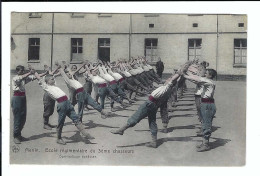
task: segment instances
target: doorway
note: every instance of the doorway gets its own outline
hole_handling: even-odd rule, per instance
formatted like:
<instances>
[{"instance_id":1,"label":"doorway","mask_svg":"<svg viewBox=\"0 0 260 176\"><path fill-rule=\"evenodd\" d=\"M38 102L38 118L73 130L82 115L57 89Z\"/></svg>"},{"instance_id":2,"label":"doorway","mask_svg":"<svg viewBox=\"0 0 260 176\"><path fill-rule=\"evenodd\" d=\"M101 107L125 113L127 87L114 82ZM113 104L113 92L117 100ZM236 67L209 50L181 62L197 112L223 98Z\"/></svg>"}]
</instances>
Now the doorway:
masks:
<instances>
[{"instance_id":1,"label":"doorway","mask_svg":"<svg viewBox=\"0 0 260 176\"><path fill-rule=\"evenodd\" d=\"M110 62L110 38L99 38L98 41L98 57L101 61Z\"/></svg>"}]
</instances>

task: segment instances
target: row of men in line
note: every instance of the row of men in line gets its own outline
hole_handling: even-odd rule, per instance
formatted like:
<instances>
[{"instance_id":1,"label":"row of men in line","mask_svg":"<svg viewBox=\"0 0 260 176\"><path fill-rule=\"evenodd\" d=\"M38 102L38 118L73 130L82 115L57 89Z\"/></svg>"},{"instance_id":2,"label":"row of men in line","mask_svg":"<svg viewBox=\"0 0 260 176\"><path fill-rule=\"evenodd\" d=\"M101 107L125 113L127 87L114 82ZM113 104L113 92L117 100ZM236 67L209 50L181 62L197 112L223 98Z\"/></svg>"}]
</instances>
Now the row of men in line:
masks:
<instances>
[{"instance_id":1,"label":"row of men in line","mask_svg":"<svg viewBox=\"0 0 260 176\"><path fill-rule=\"evenodd\" d=\"M112 133L117 134L123 134L126 129L135 125L144 118L148 116L149 127L151 132L152 138L152 142L146 145L149 147L157 147L157 132L156 115L158 108L167 108L167 103L172 93L173 88L177 82L184 78L190 80L191 80L199 85L200 83L201 90L200 103L199 110L201 118L202 125L203 143L198 146L198 151L204 151L210 149L209 144L209 139L211 132L212 120L216 110L213 96L214 94L215 84L212 80L216 75L216 71L212 69L204 69L206 68L201 66L203 65L198 63L194 61L192 62L188 62L181 67L178 72L174 74L161 86L152 92L147 101L142 105L139 108L128 120L124 126L117 130L111 131ZM39 83L48 94L60 104L57 105L58 109L59 119L57 130L58 135L57 142L61 144L65 144L61 137L61 133L59 133L63 126L66 115L70 117L73 121L76 126L83 135L89 138L94 138L89 134L87 133L81 123L79 116L75 112L73 107L63 91L62 91L54 85L55 82L51 79L45 78L45 82L41 79L39 74L35 73L36 78L39 80ZM94 73L98 67L99 73L105 72L102 69L102 63L101 66L99 65L95 68L88 68L91 66L89 64L86 69L92 82L97 84L100 92L109 92L106 94L110 94L108 89L113 89L109 88L103 89L103 83L99 84L99 79L94 79L99 77ZM69 85L76 90L78 99L86 99L86 94L82 87L79 89L74 84ZM71 75L65 73L66 65L61 66L57 64L63 78L66 76L70 79L73 80ZM120 104L122 102L116 98L111 96L113 100L117 99ZM67 84L69 84L68 80L64 79ZM105 91L100 91L100 87ZM28 73L28 75L32 73Z\"/></svg>"},{"instance_id":2,"label":"row of men in line","mask_svg":"<svg viewBox=\"0 0 260 176\"><path fill-rule=\"evenodd\" d=\"M119 102L124 108L126 105L123 101L123 99L127 99L131 104L133 101L125 95L124 89L128 89L130 91L130 95L134 92L144 94L153 89L153 81L162 82L155 73L150 65L146 64L146 61L143 58L135 59L130 62L119 62L113 66L109 63L104 63L100 62L95 65L85 61L80 67L76 69L72 67L72 70L64 61L62 64L56 63L57 68L52 72L49 67L45 65L45 72L41 74L35 73L35 70L29 65L30 72L24 74L24 66L16 66L17 75L12 80L12 86L14 93L12 100L12 106L14 117L14 129L13 134L14 138L14 142L18 144L25 139L20 135L26 120L26 98L24 85L29 82L35 79L44 80L39 82L45 91L43 99L44 107L44 111L43 115L44 121L44 128L50 130L56 126L54 126L49 124L49 117L53 114L56 100L59 104L67 101L67 97L64 92L55 85L55 77L61 75L69 89L72 107L77 103L78 105L78 122L79 120L77 127L83 131L81 121L82 123L83 112L84 106L88 104L101 113L101 118L105 118L110 114L104 110L104 105L105 97L109 96L111 100L111 110L114 111L113 108L114 101ZM58 135L57 138L57 143L65 144L61 137L62 130L67 112L68 111L60 111L59 105L57 108L59 115L57 130ZM91 97L92 82L94 85L96 93L100 98L101 102L100 104ZM86 79L86 84L83 86L77 79L76 73L82 73ZM116 70L122 74L115 72L115 68L120 68ZM70 115L75 116L75 114L70 112ZM71 107L69 111L75 111ZM88 137L92 138L88 133ZM40 78L44 76L44 79Z\"/></svg>"},{"instance_id":3,"label":"row of men in line","mask_svg":"<svg viewBox=\"0 0 260 176\"><path fill-rule=\"evenodd\" d=\"M147 147L157 148L157 132L158 130L156 122L156 114L159 108L161 112L165 109L167 109L167 103L172 93L174 88L179 84L181 80L188 80L196 84L195 99L199 119L201 123L201 127L199 133L198 131L198 136L202 136L202 143L196 146L198 152L202 152L210 150L210 145L209 141L212 131L212 124L213 118L216 112L216 109L214 97L214 94L216 83L212 80L216 77L217 73L214 69L206 69L209 63L205 62L198 63L198 60L193 60L195 61L185 63L181 68L168 79L166 81L163 86L161 86L153 91L150 95L147 101L142 104L138 109L127 121L122 127L116 130L112 130L111 133L116 134L123 135L126 129L134 126L147 116L152 139L152 142L146 144ZM169 120L166 115L166 118L162 118L162 120L166 125Z\"/></svg>"}]
</instances>

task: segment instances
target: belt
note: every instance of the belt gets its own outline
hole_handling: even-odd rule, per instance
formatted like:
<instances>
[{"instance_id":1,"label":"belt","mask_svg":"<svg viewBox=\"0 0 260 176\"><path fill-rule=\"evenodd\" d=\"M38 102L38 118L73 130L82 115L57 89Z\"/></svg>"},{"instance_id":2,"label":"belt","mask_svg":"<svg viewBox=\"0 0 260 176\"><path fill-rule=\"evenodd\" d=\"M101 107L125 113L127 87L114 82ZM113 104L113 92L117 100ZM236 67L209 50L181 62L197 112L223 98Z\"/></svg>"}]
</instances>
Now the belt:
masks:
<instances>
[{"instance_id":1,"label":"belt","mask_svg":"<svg viewBox=\"0 0 260 176\"><path fill-rule=\"evenodd\" d=\"M67 95L63 96L57 99L57 102L60 103L65 101L68 100L67 96L65 96Z\"/></svg>"},{"instance_id":2,"label":"belt","mask_svg":"<svg viewBox=\"0 0 260 176\"><path fill-rule=\"evenodd\" d=\"M121 82L125 79L123 78L119 79L119 82Z\"/></svg>"},{"instance_id":3,"label":"belt","mask_svg":"<svg viewBox=\"0 0 260 176\"><path fill-rule=\"evenodd\" d=\"M82 88L76 89L76 93L79 93L84 91L83 87L80 87Z\"/></svg>"},{"instance_id":4,"label":"belt","mask_svg":"<svg viewBox=\"0 0 260 176\"><path fill-rule=\"evenodd\" d=\"M98 88L102 88L107 86L107 84L105 83L101 84L100 85L99 83Z\"/></svg>"},{"instance_id":5,"label":"belt","mask_svg":"<svg viewBox=\"0 0 260 176\"><path fill-rule=\"evenodd\" d=\"M204 103L214 103L214 99L212 98L201 98L201 102Z\"/></svg>"},{"instance_id":6,"label":"belt","mask_svg":"<svg viewBox=\"0 0 260 176\"><path fill-rule=\"evenodd\" d=\"M109 83L111 85L116 84L116 80L114 80Z\"/></svg>"},{"instance_id":7,"label":"belt","mask_svg":"<svg viewBox=\"0 0 260 176\"><path fill-rule=\"evenodd\" d=\"M152 96L149 96L149 100L155 103L156 103L156 99Z\"/></svg>"},{"instance_id":8,"label":"belt","mask_svg":"<svg viewBox=\"0 0 260 176\"><path fill-rule=\"evenodd\" d=\"M25 92L15 91L14 94L14 96L25 96Z\"/></svg>"}]
</instances>

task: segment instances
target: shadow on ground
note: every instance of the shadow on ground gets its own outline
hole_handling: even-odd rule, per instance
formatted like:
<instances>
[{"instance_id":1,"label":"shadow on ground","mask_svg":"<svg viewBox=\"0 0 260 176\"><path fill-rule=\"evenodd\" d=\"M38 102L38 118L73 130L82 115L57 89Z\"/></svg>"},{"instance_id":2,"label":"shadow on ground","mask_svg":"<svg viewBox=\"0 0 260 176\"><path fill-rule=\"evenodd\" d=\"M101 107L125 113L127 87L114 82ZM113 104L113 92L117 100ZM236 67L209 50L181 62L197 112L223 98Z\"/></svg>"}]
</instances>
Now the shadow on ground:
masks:
<instances>
[{"instance_id":1,"label":"shadow on ground","mask_svg":"<svg viewBox=\"0 0 260 176\"><path fill-rule=\"evenodd\" d=\"M84 124L86 127L85 129L90 129L99 127L108 128L118 128L116 127L108 126L106 125L94 123L93 120L89 120L88 122Z\"/></svg>"},{"instance_id":2,"label":"shadow on ground","mask_svg":"<svg viewBox=\"0 0 260 176\"><path fill-rule=\"evenodd\" d=\"M201 142L201 140L195 140L193 139L198 137L196 136L189 136L187 137L173 137L163 138L157 139L157 148L164 143L169 142ZM211 148L211 150L213 150L217 148L225 145L232 140L228 139L216 138L211 138L211 140L213 139L214 141L209 144ZM150 142L146 142L144 143L135 144L131 145L118 146L116 147L122 148L133 147L144 146Z\"/></svg>"},{"instance_id":3,"label":"shadow on ground","mask_svg":"<svg viewBox=\"0 0 260 176\"><path fill-rule=\"evenodd\" d=\"M81 136L80 133L81 132L76 132L73 136L69 137L64 137L62 138L66 139L66 143L75 143L84 142L86 144L96 144L98 143L94 143L90 142L87 138Z\"/></svg>"}]
</instances>

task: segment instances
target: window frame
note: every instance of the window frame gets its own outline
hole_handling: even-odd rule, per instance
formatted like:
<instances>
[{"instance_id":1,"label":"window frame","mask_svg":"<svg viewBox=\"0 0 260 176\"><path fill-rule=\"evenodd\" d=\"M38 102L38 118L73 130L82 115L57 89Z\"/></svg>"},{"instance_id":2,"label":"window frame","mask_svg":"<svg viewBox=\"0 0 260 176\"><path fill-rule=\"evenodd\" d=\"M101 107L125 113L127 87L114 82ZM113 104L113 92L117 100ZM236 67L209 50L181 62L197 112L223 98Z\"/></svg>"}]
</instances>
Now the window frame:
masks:
<instances>
[{"instance_id":1,"label":"window frame","mask_svg":"<svg viewBox=\"0 0 260 176\"><path fill-rule=\"evenodd\" d=\"M190 53L190 49L194 49L195 49L194 56L195 59L197 55L196 54L197 53L196 50L199 49L202 51L202 38L188 38L188 60L190 60L190 55L191 57ZM195 41L192 48L189 46L189 42L190 40L197 41L197 40L201 40L201 44L200 47L196 47L196 43ZM200 56L201 59L202 54L201 54L197 56Z\"/></svg>"},{"instance_id":2,"label":"window frame","mask_svg":"<svg viewBox=\"0 0 260 176\"><path fill-rule=\"evenodd\" d=\"M102 60L100 55L101 49L109 49L109 55L108 59L109 57L108 61L110 61L111 57L111 38L98 38L98 46L97 55L99 60ZM102 40L106 41L104 42L104 44ZM107 41L109 42L106 42Z\"/></svg>"},{"instance_id":3,"label":"window frame","mask_svg":"<svg viewBox=\"0 0 260 176\"><path fill-rule=\"evenodd\" d=\"M33 62L37 63L40 62L40 38L36 38L35 37L31 38L28 38L28 60L27 58L28 62L29 63L35 63ZM29 54L31 53L33 48L37 48L36 47L38 48L38 59L31 59L32 55L33 54ZM35 40L34 45L32 45L30 40L34 40L33 39ZM37 39L39 43L38 44L36 43L37 41Z\"/></svg>"},{"instance_id":4,"label":"window frame","mask_svg":"<svg viewBox=\"0 0 260 176\"><path fill-rule=\"evenodd\" d=\"M245 27L245 24L243 23L238 23L238 27L241 28Z\"/></svg>"},{"instance_id":5,"label":"window frame","mask_svg":"<svg viewBox=\"0 0 260 176\"><path fill-rule=\"evenodd\" d=\"M192 26L194 28L198 28L198 23L193 23Z\"/></svg>"},{"instance_id":6,"label":"window frame","mask_svg":"<svg viewBox=\"0 0 260 176\"><path fill-rule=\"evenodd\" d=\"M247 66L247 38L234 38L233 43L233 67L236 68L246 68ZM238 49L239 49L240 54L239 56L241 60L241 63L236 63L236 57L235 50ZM246 63L242 63L242 59L243 57L242 53L243 49L246 49ZM235 47L235 40L240 40L240 45L239 47ZM245 40L246 42L246 47L243 47L242 44L242 40Z\"/></svg>"},{"instance_id":7,"label":"window frame","mask_svg":"<svg viewBox=\"0 0 260 176\"><path fill-rule=\"evenodd\" d=\"M145 38L144 43L144 54L146 58L147 56L146 49L151 49L153 52L153 50L157 50L158 48L158 40L159 42L158 38ZM152 55L148 55L151 57L151 61L149 62L154 62L155 61L155 62L157 61L152 58L155 56L155 57L159 55L155 54L157 55L150 54ZM151 40L151 41L151 45L148 47L152 47L151 48L147 48L146 42L147 40ZM156 43L156 47L155 48L152 44L155 42L152 42L152 40L153 40L157 41L155 43Z\"/></svg>"},{"instance_id":8,"label":"window frame","mask_svg":"<svg viewBox=\"0 0 260 176\"><path fill-rule=\"evenodd\" d=\"M155 24L154 26L154 23L149 23L149 28L154 28Z\"/></svg>"},{"instance_id":9,"label":"window frame","mask_svg":"<svg viewBox=\"0 0 260 176\"><path fill-rule=\"evenodd\" d=\"M98 38L98 48L110 48L111 44L111 39L109 38ZM102 45L100 44L104 44L100 42L103 40L105 40L103 41L109 40L109 46L108 44L107 46L105 41L104 43L106 45Z\"/></svg>"},{"instance_id":10,"label":"window frame","mask_svg":"<svg viewBox=\"0 0 260 176\"><path fill-rule=\"evenodd\" d=\"M73 54L81 54L83 56L83 38L71 38L71 47L70 45L71 49L71 57L70 61L73 62L82 61L83 59L83 57L81 59L77 59L73 58ZM76 47L77 52L75 53L73 52L73 48L74 48ZM76 40L76 45L73 45L73 40ZM81 48L81 52L79 52L79 48ZM81 40L81 45L78 43L80 43L79 40Z\"/></svg>"}]
</instances>

